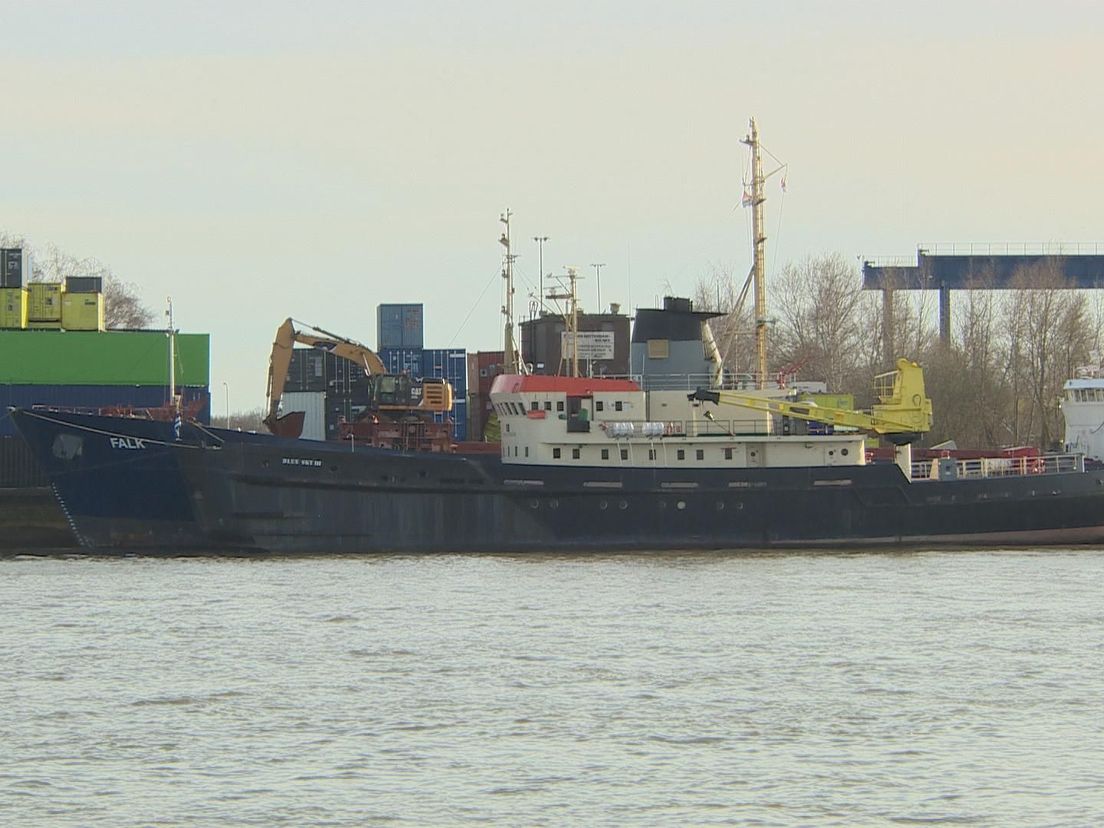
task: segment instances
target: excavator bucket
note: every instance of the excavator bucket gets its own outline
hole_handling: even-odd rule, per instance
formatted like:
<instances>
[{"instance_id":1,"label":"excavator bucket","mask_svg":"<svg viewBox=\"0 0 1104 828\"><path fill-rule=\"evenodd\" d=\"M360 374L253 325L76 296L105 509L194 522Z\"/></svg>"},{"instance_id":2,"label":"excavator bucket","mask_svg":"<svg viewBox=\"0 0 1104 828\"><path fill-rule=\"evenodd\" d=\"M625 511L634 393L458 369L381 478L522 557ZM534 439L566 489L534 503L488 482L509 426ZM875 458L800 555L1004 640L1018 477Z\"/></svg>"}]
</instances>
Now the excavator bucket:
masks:
<instances>
[{"instance_id":1,"label":"excavator bucket","mask_svg":"<svg viewBox=\"0 0 1104 828\"><path fill-rule=\"evenodd\" d=\"M280 437L299 438L302 434L305 421L305 412L299 411L293 411L277 418L269 418L264 421L272 434Z\"/></svg>"}]
</instances>

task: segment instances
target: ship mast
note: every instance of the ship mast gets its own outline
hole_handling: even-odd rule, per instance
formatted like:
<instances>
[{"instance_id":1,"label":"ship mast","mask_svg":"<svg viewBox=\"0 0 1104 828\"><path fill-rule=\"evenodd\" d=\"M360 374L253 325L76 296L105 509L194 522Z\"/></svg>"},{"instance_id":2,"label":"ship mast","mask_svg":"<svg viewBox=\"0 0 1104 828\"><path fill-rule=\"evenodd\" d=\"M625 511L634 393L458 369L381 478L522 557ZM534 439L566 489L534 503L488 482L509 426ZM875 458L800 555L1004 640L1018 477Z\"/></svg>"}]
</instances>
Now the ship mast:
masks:
<instances>
[{"instance_id":1,"label":"ship mast","mask_svg":"<svg viewBox=\"0 0 1104 828\"><path fill-rule=\"evenodd\" d=\"M756 353L756 386L760 389L764 389L767 375L767 317L765 283L765 246L766 236L764 231L763 206L765 199L761 149L756 121L752 117L748 136L742 142L750 147L752 156L751 189L752 223L754 251L753 264L754 306Z\"/></svg>"},{"instance_id":2,"label":"ship mast","mask_svg":"<svg viewBox=\"0 0 1104 828\"><path fill-rule=\"evenodd\" d=\"M504 333L504 374L518 374L520 362L514 336L513 298L514 294L513 277L513 265L516 255L512 254L511 245L510 226L511 212L508 208L500 217L500 221L505 228L499 240L506 250L504 258L502 275L505 281L505 299L502 311L505 318Z\"/></svg>"},{"instance_id":3,"label":"ship mast","mask_svg":"<svg viewBox=\"0 0 1104 828\"><path fill-rule=\"evenodd\" d=\"M167 333L168 341L168 363L169 402L175 409L177 406L175 376L175 333L172 298L167 296L167 309L165 314L168 322L168 329Z\"/></svg>"},{"instance_id":4,"label":"ship mast","mask_svg":"<svg viewBox=\"0 0 1104 828\"><path fill-rule=\"evenodd\" d=\"M570 339L570 351L566 353L561 353L561 364L567 363L570 371L570 376L579 377L578 330L577 269L569 266L565 268L568 285L566 292L562 287L559 291L552 289L547 293L546 298L557 302L562 301L567 303L564 307L563 317L565 325L566 339Z\"/></svg>"}]
</instances>

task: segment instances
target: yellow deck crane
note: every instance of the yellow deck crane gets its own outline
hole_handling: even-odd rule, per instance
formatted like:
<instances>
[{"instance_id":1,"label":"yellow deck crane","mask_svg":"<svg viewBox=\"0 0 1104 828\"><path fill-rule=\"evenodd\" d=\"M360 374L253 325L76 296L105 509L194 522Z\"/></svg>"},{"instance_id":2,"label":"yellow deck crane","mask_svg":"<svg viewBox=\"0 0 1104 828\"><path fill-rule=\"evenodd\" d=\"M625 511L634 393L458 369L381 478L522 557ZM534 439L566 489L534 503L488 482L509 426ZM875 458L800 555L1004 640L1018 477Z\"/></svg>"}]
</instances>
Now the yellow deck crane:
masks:
<instances>
[{"instance_id":1,"label":"yellow deck crane","mask_svg":"<svg viewBox=\"0 0 1104 828\"><path fill-rule=\"evenodd\" d=\"M333 353L360 366L367 377L369 410L387 417L398 417L451 411L453 401L451 385L443 378L423 378L418 385L405 374L390 374L376 353L361 343L288 318L278 327L270 357L267 391L267 411L264 422L271 432L280 436L299 437L304 423L304 412L291 412L281 417L278 413L291 361L293 347L297 343Z\"/></svg>"},{"instance_id":2,"label":"yellow deck crane","mask_svg":"<svg viewBox=\"0 0 1104 828\"><path fill-rule=\"evenodd\" d=\"M915 362L900 357L896 363L896 370L875 376L874 384L878 402L867 412L818 406L812 403L773 399L732 391L716 389L700 389L687 396L692 401L731 405L803 420L850 428L884 437L897 447L896 462L908 476L911 470L911 444L932 427L932 402L926 397L922 368Z\"/></svg>"}]
</instances>

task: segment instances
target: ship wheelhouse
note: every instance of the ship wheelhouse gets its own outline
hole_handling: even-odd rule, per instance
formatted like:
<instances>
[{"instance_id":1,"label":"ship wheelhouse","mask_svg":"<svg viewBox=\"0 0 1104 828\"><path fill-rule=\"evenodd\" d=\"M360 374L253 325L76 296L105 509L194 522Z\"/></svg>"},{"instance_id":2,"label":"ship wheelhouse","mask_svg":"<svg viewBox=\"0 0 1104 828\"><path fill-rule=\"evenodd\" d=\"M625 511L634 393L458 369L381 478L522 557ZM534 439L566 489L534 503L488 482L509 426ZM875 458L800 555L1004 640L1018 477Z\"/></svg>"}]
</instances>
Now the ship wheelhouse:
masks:
<instances>
[{"instance_id":1,"label":"ship wheelhouse","mask_svg":"<svg viewBox=\"0 0 1104 828\"><path fill-rule=\"evenodd\" d=\"M505 375L497 377L491 391L492 405L500 421L502 461L513 465L666 468L670 469L852 466L865 464L864 437L858 433L817 434L776 434L770 415L730 407L722 417L705 418L702 407L689 402L686 390L643 391L634 380L532 375Z\"/></svg>"}]
</instances>

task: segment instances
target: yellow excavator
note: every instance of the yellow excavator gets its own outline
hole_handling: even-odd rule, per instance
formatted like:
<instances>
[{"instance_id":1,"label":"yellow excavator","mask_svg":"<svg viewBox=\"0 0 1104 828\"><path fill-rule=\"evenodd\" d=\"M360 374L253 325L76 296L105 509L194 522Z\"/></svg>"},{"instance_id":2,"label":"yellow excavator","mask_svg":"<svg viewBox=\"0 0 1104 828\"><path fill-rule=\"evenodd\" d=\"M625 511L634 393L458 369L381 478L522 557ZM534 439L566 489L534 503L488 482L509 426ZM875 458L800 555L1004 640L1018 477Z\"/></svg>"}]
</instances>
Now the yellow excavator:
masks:
<instances>
[{"instance_id":1,"label":"yellow excavator","mask_svg":"<svg viewBox=\"0 0 1104 828\"><path fill-rule=\"evenodd\" d=\"M878 401L869 413L865 412L818 406L812 403L772 399L726 390L700 389L687 396L690 400L734 405L793 418L855 429L884 437L896 446L910 445L932 427L932 402L926 397L922 368L915 362L902 358L896 361L896 370L875 376L875 391Z\"/></svg>"},{"instance_id":2,"label":"yellow excavator","mask_svg":"<svg viewBox=\"0 0 1104 828\"><path fill-rule=\"evenodd\" d=\"M453 398L451 385L442 378L424 378L418 384L405 374L390 374L376 353L361 343L288 318L277 329L270 357L267 392L267 411L264 423L274 435L298 438L302 435L305 412L291 412L279 417L279 409L291 361L293 348L296 343L332 353L359 365L366 375L368 410L370 416L387 420L397 420L411 416L418 417L452 410Z\"/></svg>"}]
</instances>

